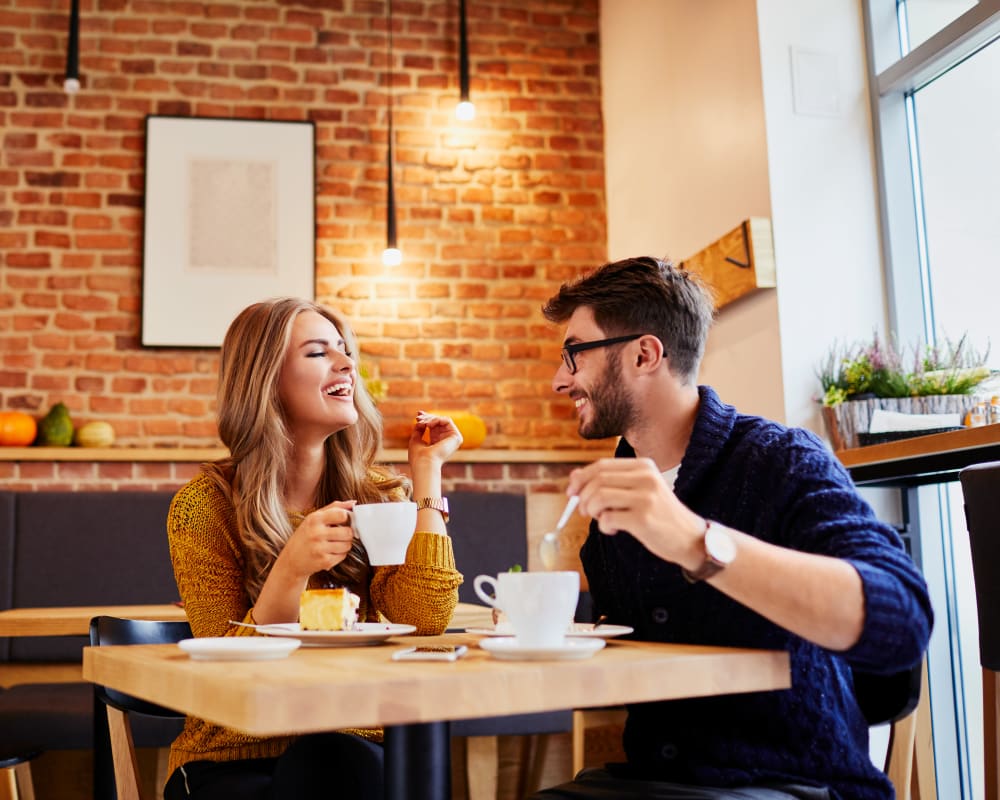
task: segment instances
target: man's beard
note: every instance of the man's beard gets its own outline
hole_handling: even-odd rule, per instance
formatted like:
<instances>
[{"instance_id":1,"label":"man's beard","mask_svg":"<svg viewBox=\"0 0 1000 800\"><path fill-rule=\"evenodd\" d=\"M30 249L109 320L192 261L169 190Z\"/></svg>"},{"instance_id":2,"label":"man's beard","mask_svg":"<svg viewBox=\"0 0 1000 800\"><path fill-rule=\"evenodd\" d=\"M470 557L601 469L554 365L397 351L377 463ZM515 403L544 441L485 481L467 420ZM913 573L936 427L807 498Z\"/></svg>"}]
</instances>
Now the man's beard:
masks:
<instances>
[{"instance_id":1,"label":"man's beard","mask_svg":"<svg viewBox=\"0 0 1000 800\"><path fill-rule=\"evenodd\" d=\"M608 438L623 435L634 420L634 408L631 394L622 386L619 354L613 354L608 357L606 369L600 381L587 392L587 398L590 409L590 422L585 424L581 419L579 434L583 439L592 440Z\"/></svg>"}]
</instances>

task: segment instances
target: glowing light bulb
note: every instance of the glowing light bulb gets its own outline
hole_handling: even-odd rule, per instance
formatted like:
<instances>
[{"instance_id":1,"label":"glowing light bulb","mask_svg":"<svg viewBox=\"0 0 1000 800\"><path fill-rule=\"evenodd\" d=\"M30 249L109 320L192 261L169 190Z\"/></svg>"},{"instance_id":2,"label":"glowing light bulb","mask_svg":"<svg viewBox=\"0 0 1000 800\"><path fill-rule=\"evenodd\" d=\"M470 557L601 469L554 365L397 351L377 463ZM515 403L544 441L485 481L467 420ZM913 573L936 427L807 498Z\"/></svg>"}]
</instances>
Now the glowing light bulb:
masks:
<instances>
[{"instance_id":1,"label":"glowing light bulb","mask_svg":"<svg viewBox=\"0 0 1000 800\"><path fill-rule=\"evenodd\" d=\"M81 86L80 82L77 78L67 77L64 82L64 91L68 94L75 94L80 91Z\"/></svg>"},{"instance_id":2,"label":"glowing light bulb","mask_svg":"<svg viewBox=\"0 0 1000 800\"><path fill-rule=\"evenodd\" d=\"M391 247L384 250L382 256L382 262L384 266L391 267L399 266L402 262L402 252L397 248Z\"/></svg>"},{"instance_id":3,"label":"glowing light bulb","mask_svg":"<svg viewBox=\"0 0 1000 800\"><path fill-rule=\"evenodd\" d=\"M456 109L456 116L459 120L468 121L475 119L475 106L471 101L465 100L457 104Z\"/></svg>"}]
</instances>

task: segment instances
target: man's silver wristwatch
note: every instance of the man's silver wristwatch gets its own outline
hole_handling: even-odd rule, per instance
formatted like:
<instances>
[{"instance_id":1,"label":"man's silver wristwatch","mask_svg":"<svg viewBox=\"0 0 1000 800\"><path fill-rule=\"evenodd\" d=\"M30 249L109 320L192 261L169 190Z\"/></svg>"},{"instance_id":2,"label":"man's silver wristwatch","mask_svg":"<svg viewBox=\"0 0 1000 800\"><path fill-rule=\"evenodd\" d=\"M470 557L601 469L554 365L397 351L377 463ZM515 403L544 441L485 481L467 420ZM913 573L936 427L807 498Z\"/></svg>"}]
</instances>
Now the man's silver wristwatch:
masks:
<instances>
[{"instance_id":1,"label":"man's silver wristwatch","mask_svg":"<svg viewBox=\"0 0 1000 800\"><path fill-rule=\"evenodd\" d=\"M682 575L690 583L702 581L716 574L731 564L736 557L736 547L735 542L727 528L719 523L706 519L703 540L705 552L705 557L701 565L692 572L682 568Z\"/></svg>"},{"instance_id":2,"label":"man's silver wristwatch","mask_svg":"<svg viewBox=\"0 0 1000 800\"><path fill-rule=\"evenodd\" d=\"M449 510L448 499L445 497L434 498L427 497L416 500L417 510L428 508L439 511L442 515L445 523L449 522Z\"/></svg>"}]
</instances>

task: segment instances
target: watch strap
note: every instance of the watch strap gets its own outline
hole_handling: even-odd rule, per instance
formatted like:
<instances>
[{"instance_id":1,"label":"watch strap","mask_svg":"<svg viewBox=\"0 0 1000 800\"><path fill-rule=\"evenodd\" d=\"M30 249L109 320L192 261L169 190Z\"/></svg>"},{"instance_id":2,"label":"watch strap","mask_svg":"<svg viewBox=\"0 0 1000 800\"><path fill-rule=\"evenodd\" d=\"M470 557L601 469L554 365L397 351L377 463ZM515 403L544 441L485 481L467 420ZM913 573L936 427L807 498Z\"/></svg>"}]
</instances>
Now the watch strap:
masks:
<instances>
[{"instance_id":1,"label":"watch strap","mask_svg":"<svg viewBox=\"0 0 1000 800\"><path fill-rule=\"evenodd\" d=\"M713 557L708 551L706 546L704 560L698 568L693 571L690 571L682 567L681 572L686 581L693 584L708 579L724 569L727 565ZM705 519L705 526L702 536L702 541L704 546L705 538L712 524L711 520Z\"/></svg>"},{"instance_id":2,"label":"watch strap","mask_svg":"<svg viewBox=\"0 0 1000 800\"><path fill-rule=\"evenodd\" d=\"M439 511L442 515L445 522L449 522L449 506L447 497L440 497L436 498L428 497L417 499L416 503L418 510L423 509L433 509Z\"/></svg>"}]
</instances>

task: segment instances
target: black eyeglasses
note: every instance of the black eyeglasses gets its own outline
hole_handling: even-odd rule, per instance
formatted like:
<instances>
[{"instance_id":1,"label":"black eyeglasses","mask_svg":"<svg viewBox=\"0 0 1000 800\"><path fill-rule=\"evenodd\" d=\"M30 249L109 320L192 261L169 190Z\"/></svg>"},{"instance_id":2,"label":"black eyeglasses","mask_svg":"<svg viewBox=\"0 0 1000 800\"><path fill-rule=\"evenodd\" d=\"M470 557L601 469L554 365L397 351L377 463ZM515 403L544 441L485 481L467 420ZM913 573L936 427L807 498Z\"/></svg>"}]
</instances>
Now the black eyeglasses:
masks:
<instances>
[{"instance_id":1,"label":"black eyeglasses","mask_svg":"<svg viewBox=\"0 0 1000 800\"><path fill-rule=\"evenodd\" d=\"M586 342L582 342L564 345L561 351L562 359L570 374L575 374L578 368L575 362L575 355L580 352L632 341L637 339L645 334L632 334L628 335Z\"/></svg>"}]
</instances>

